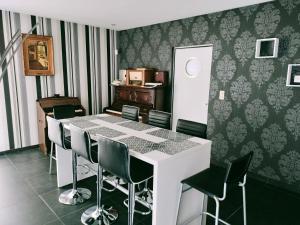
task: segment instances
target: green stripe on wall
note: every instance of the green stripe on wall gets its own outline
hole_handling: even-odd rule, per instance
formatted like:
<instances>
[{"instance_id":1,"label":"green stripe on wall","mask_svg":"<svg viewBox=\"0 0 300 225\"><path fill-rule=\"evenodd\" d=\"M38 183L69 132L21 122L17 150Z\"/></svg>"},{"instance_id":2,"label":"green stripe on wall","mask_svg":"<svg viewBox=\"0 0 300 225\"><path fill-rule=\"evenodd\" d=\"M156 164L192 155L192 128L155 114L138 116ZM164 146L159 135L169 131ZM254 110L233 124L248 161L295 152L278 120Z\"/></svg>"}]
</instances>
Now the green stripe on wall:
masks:
<instances>
[{"instance_id":1,"label":"green stripe on wall","mask_svg":"<svg viewBox=\"0 0 300 225\"><path fill-rule=\"evenodd\" d=\"M110 85L112 81L111 80L111 69L110 64L111 66L111 62L110 53L111 55L110 46L110 30L108 30L106 31L107 35L107 63L108 67L107 65L108 77L108 104L111 105L111 85Z\"/></svg>"},{"instance_id":2,"label":"green stripe on wall","mask_svg":"<svg viewBox=\"0 0 300 225\"><path fill-rule=\"evenodd\" d=\"M65 25L64 21L60 21L61 35L62 54L62 60L63 70L64 84L64 88L65 96L68 96L68 76L67 65L66 52L66 48L65 31Z\"/></svg>"},{"instance_id":3,"label":"green stripe on wall","mask_svg":"<svg viewBox=\"0 0 300 225\"><path fill-rule=\"evenodd\" d=\"M89 32L89 26L86 25L85 27L86 45L86 51L87 69L87 73L88 91L88 96L89 110L89 114L92 114L92 103L91 86L91 78L90 61L90 49Z\"/></svg>"},{"instance_id":4,"label":"green stripe on wall","mask_svg":"<svg viewBox=\"0 0 300 225\"><path fill-rule=\"evenodd\" d=\"M9 145L10 149L13 148L14 148L14 137L13 132L14 134L13 128L12 115L11 102L9 90L9 86L8 75L7 71L6 71L3 77L3 83L5 99L6 114L8 131ZM0 18L0 51L1 55L5 50L5 46L4 37L3 28L2 11L0 10L1 13ZM2 68L4 68L6 64L6 61L5 61Z\"/></svg>"}]
</instances>

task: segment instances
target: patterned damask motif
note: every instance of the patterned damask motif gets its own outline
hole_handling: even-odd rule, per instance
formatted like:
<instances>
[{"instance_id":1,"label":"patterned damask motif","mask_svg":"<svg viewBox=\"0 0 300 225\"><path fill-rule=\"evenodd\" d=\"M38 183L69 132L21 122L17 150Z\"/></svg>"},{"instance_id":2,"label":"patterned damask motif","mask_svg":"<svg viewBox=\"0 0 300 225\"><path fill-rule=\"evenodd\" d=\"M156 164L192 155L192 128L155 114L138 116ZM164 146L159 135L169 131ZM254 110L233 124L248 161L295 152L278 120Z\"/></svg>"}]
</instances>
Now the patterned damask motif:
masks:
<instances>
[{"instance_id":1,"label":"patterned damask motif","mask_svg":"<svg viewBox=\"0 0 300 225\"><path fill-rule=\"evenodd\" d=\"M120 35L119 40L121 40L119 44L121 49L126 49L128 45L129 41L128 37L127 32L121 32Z\"/></svg>"},{"instance_id":2,"label":"patterned damask motif","mask_svg":"<svg viewBox=\"0 0 300 225\"><path fill-rule=\"evenodd\" d=\"M256 43L256 40L249 31L246 31L242 33L240 37L236 39L234 46L234 49L236 57L241 63L244 66L246 62L254 56L255 47Z\"/></svg>"},{"instance_id":3,"label":"patterned damask motif","mask_svg":"<svg viewBox=\"0 0 300 225\"><path fill-rule=\"evenodd\" d=\"M259 89L265 82L269 81L269 80L271 76L274 72L275 68L274 67L273 60L267 59L254 59L251 63L251 65L249 69L251 79L255 82Z\"/></svg>"},{"instance_id":4,"label":"patterned damask motif","mask_svg":"<svg viewBox=\"0 0 300 225\"><path fill-rule=\"evenodd\" d=\"M166 66L169 61L170 60L172 51L171 52L171 47L168 43L167 41L163 41L161 45L159 46L158 53L159 59L161 63L164 66L162 67L166 67Z\"/></svg>"},{"instance_id":5,"label":"patterned damask motif","mask_svg":"<svg viewBox=\"0 0 300 225\"><path fill-rule=\"evenodd\" d=\"M214 159L218 160L218 161L222 159L227 155L229 147L228 144L228 142L221 133L214 135L214 137L212 137L212 155Z\"/></svg>"},{"instance_id":6,"label":"patterned damask motif","mask_svg":"<svg viewBox=\"0 0 300 225\"><path fill-rule=\"evenodd\" d=\"M273 124L268 127L269 128L264 128L261 135L262 142L263 146L268 152L270 156L271 157L272 157L276 154L282 151L287 143L287 136L286 134L281 128L278 124Z\"/></svg>"},{"instance_id":7,"label":"patterned damask motif","mask_svg":"<svg viewBox=\"0 0 300 225\"><path fill-rule=\"evenodd\" d=\"M234 147L243 142L247 134L247 128L240 118L236 117L234 119L228 122L226 128L228 139L230 140Z\"/></svg>"},{"instance_id":8,"label":"patterned damask motif","mask_svg":"<svg viewBox=\"0 0 300 225\"><path fill-rule=\"evenodd\" d=\"M253 151L253 157L250 166L250 170L253 170L259 167L261 164L263 160L263 152L262 150L255 141L251 141L244 145L243 146L241 152L241 156L245 155L250 152Z\"/></svg>"},{"instance_id":9,"label":"patterned damask motif","mask_svg":"<svg viewBox=\"0 0 300 225\"><path fill-rule=\"evenodd\" d=\"M172 22L170 27L169 28L169 34L168 32L169 37L169 41L172 46L176 46L181 42L183 34L183 29L181 23L180 23L177 21L173 22Z\"/></svg>"},{"instance_id":10,"label":"patterned damask motif","mask_svg":"<svg viewBox=\"0 0 300 225\"><path fill-rule=\"evenodd\" d=\"M229 43L237 34L239 30L240 26L240 19L238 15L233 11L230 11L225 14L225 15L226 16L221 19L220 27L220 31L221 35L228 45Z\"/></svg>"},{"instance_id":11,"label":"patterned damask motif","mask_svg":"<svg viewBox=\"0 0 300 225\"><path fill-rule=\"evenodd\" d=\"M194 19L194 17L190 17L192 18L188 18L181 20L181 21L185 28L185 29L189 29L190 25L193 23Z\"/></svg>"},{"instance_id":12,"label":"patterned damask motif","mask_svg":"<svg viewBox=\"0 0 300 225\"><path fill-rule=\"evenodd\" d=\"M193 45L192 41L188 38L185 38L180 45L181 46L189 46Z\"/></svg>"},{"instance_id":13,"label":"patterned damask motif","mask_svg":"<svg viewBox=\"0 0 300 225\"><path fill-rule=\"evenodd\" d=\"M300 46L300 34L299 32L295 32L295 30L293 27L289 26L283 28L279 35L280 41L280 46L279 44L280 53L284 56L280 57L280 61L282 62L282 65L285 65L283 64L289 60L287 59L294 57L298 51L298 50Z\"/></svg>"},{"instance_id":14,"label":"patterned damask motif","mask_svg":"<svg viewBox=\"0 0 300 225\"><path fill-rule=\"evenodd\" d=\"M222 59L217 62L217 65L216 70L218 79L222 82L225 87L225 85L226 83L232 79L236 71L236 63L232 58L230 55L224 55Z\"/></svg>"},{"instance_id":15,"label":"patterned damask motif","mask_svg":"<svg viewBox=\"0 0 300 225\"><path fill-rule=\"evenodd\" d=\"M162 33L160 27L157 25L155 25L151 28L149 36L149 41L151 46L156 49L159 45L161 40Z\"/></svg>"},{"instance_id":16,"label":"patterned damask motif","mask_svg":"<svg viewBox=\"0 0 300 225\"><path fill-rule=\"evenodd\" d=\"M247 102L248 99L251 94L251 83L249 82L248 81L245 76L241 76L237 78L237 80L231 83L230 92L232 100L236 103L238 108L244 103Z\"/></svg>"},{"instance_id":17,"label":"patterned damask motif","mask_svg":"<svg viewBox=\"0 0 300 225\"><path fill-rule=\"evenodd\" d=\"M143 43L143 39L144 39L143 33L141 29L136 29L136 30L133 37L133 41L134 45L138 51L140 49Z\"/></svg>"},{"instance_id":18,"label":"patterned damask motif","mask_svg":"<svg viewBox=\"0 0 300 225\"><path fill-rule=\"evenodd\" d=\"M282 176L286 179L289 184L294 183L300 180L300 155L298 152L294 151L291 151L283 155L281 155L279 162L278 161L280 171Z\"/></svg>"},{"instance_id":19,"label":"patterned damask motif","mask_svg":"<svg viewBox=\"0 0 300 225\"><path fill-rule=\"evenodd\" d=\"M258 171L258 174L264 177L269 178L273 180L279 181L281 180L279 176L277 175L275 170L269 166L266 167Z\"/></svg>"},{"instance_id":20,"label":"patterned damask motif","mask_svg":"<svg viewBox=\"0 0 300 225\"><path fill-rule=\"evenodd\" d=\"M221 53L223 48L222 47L221 39L220 41L216 35L211 35L208 39L207 43L209 44L213 44L213 60L217 60L219 57L220 53Z\"/></svg>"},{"instance_id":21,"label":"patterned damask motif","mask_svg":"<svg viewBox=\"0 0 300 225\"><path fill-rule=\"evenodd\" d=\"M126 54L127 62L130 64L128 65L132 65L134 62L136 55L136 53L134 47L130 44L126 52Z\"/></svg>"},{"instance_id":22,"label":"patterned damask motif","mask_svg":"<svg viewBox=\"0 0 300 225\"><path fill-rule=\"evenodd\" d=\"M207 35L208 31L208 22L203 18L205 17L197 17L197 18L193 24L192 23L191 34L193 39L197 44L201 44L205 39Z\"/></svg>"},{"instance_id":23,"label":"patterned damask motif","mask_svg":"<svg viewBox=\"0 0 300 225\"><path fill-rule=\"evenodd\" d=\"M283 77L279 77L281 78L277 78L274 82L269 84L266 93L269 104L274 108L276 113L278 113L282 108L287 106L290 102L293 96L293 91L290 87L286 87L285 82L285 78Z\"/></svg>"},{"instance_id":24,"label":"patterned damask motif","mask_svg":"<svg viewBox=\"0 0 300 225\"><path fill-rule=\"evenodd\" d=\"M287 129L289 130L294 137L297 142L299 135L300 137L300 104L298 103L292 108L287 110L287 112L285 116L285 121Z\"/></svg>"},{"instance_id":25,"label":"patterned damask motif","mask_svg":"<svg viewBox=\"0 0 300 225\"><path fill-rule=\"evenodd\" d=\"M286 9L289 15L290 15L295 7L299 4L300 4L300 0L279 0L280 4Z\"/></svg>"},{"instance_id":26,"label":"patterned damask motif","mask_svg":"<svg viewBox=\"0 0 300 225\"><path fill-rule=\"evenodd\" d=\"M150 45L147 43L145 43L142 48L141 51L141 59L144 65L149 65L149 63L152 57L152 53Z\"/></svg>"},{"instance_id":27,"label":"patterned damask motif","mask_svg":"<svg viewBox=\"0 0 300 225\"><path fill-rule=\"evenodd\" d=\"M207 129L207 135L210 136L214 133L215 127L215 121L212 115L209 114L208 116Z\"/></svg>"},{"instance_id":28,"label":"patterned damask motif","mask_svg":"<svg viewBox=\"0 0 300 225\"><path fill-rule=\"evenodd\" d=\"M215 100L213 106L213 110L215 118L221 123L227 120L232 112L232 106L230 101L219 100Z\"/></svg>"},{"instance_id":29,"label":"patterned damask motif","mask_svg":"<svg viewBox=\"0 0 300 225\"><path fill-rule=\"evenodd\" d=\"M249 19L257 9L258 7L258 5L254 5L252 6L251 6L240 8L240 12L244 15L242 16L246 16L245 17L248 22Z\"/></svg>"},{"instance_id":30,"label":"patterned damask motif","mask_svg":"<svg viewBox=\"0 0 300 225\"><path fill-rule=\"evenodd\" d=\"M215 13L209 14L208 15L209 20L214 24L212 25L216 25L216 23L222 15L223 12L219 12Z\"/></svg>"},{"instance_id":31,"label":"patterned damask motif","mask_svg":"<svg viewBox=\"0 0 300 225\"><path fill-rule=\"evenodd\" d=\"M256 33L262 37L268 37L272 35L275 31L280 21L280 10L276 8L275 7L273 4L268 4L263 6L262 10L257 13L257 14L254 22Z\"/></svg>"},{"instance_id":32,"label":"patterned damask motif","mask_svg":"<svg viewBox=\"0 0 300 225\"><path fill-rule=\"evenodd\" d=\"M269 116L268 109L268 107L264 105L262 101L260 99L256 99L251 102L252 103L247 104L245 111L245 115L246 119L249 124L253 129L254 132L259 128L263 126L267 120Z\"/></svg>"},{"instance_id":33,"label":"patterned damask motif","mask_svg":"<svg viewBox=\"0 0 300 225\"><path fill-rule=\"evenodd\" d=\"M217 95L219 90L218 83L218 81L216 80L212 80L210 86L210 99L214 99Z\"/></svg>"},{"instance_id":34,"label":"patterned damask motif","mask_svg":"<svg viewBox=\"0 0 300 225\"><path fill-rule=\"evenodd\" d=\"M171 23L170 22L166 22L166 23L159 24L161 28L163 31L163 32L167 32L168 29Z\"/></svg>"}]
</instances>

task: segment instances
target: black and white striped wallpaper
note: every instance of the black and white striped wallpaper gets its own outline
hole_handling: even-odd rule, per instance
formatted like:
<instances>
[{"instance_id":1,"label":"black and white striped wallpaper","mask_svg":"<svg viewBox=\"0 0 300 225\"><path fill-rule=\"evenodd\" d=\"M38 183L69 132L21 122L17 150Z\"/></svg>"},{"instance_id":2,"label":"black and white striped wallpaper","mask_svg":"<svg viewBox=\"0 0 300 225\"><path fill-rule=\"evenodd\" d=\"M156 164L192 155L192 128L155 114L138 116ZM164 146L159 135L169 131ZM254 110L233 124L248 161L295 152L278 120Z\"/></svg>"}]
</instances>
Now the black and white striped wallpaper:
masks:
<instances>
[{"instance_id":1,"label":"black and white striped wallpaper","mask_svg":"<svg viewBox=\"0 0 300 225\"><path fill-rule=\"evenodd\" d=\"M111 90L109 90L109 83L115 73L115 67L111 62L115 62L115 31L84 25L44 18L3 11L0 11L0 55L4 52L5 47L17 29L21 29L21 33L26 33L37 23L42 24L33 32L36 34L49 35L53 36L54 56L55 76L24 76L22 60L22 52L20 49L10 64L3 79L0 83L0 151L34 145L38 144L38 138L36 108L36 100L39 98L52 96L57 93L63 96L74 96L79 97L88 114L93 114L100 113L104 107L108 105L111 98Z\"/></svg>"}]
</instances>

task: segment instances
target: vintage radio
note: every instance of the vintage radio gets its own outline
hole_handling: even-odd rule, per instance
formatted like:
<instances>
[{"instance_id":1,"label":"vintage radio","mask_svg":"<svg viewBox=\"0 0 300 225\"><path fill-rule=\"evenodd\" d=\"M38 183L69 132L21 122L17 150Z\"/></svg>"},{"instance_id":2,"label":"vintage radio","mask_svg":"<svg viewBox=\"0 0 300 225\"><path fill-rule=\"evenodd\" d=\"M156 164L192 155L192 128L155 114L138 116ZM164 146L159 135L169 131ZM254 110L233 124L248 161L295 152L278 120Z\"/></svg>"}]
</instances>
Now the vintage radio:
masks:
<instances>
[{"instance_id":1,"label":"vintage radio","mask_svg":"<svg viewBox=\"0 0 300 225\"><path fill-rule=\"evenodd\" d=\"M146 82L152 82L154 78L154 74L155 70L154 69L142 68L137 68L133 69L128 69L126 73L126 84L129 85L137 85L144 86Z\"/></svg>"}]
</instances>

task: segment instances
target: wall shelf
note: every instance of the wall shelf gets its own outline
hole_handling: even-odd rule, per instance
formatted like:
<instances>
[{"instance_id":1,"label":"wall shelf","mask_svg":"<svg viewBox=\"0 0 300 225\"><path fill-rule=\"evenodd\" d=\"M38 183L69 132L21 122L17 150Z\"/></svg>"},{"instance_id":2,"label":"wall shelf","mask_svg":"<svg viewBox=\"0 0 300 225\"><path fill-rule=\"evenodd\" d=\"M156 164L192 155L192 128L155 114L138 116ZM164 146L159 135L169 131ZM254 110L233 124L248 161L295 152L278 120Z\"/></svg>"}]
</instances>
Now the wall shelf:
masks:
<instances>
[{"instance_id":1,"label":"wall shelf","mask_svg":"<svg viewBox=\"0 0 300 225\"><path fill-rule=\"evenodd\" d=\"M256 49L255 58L276 58L278 57L278 53L279 39L277 38L269 38L265 39L258 39L256 42Z\"/></svg>"},{"instance_id":2,"label":"wall shelf","mask_svg":"<svg viewBox=\"0 0 300 225\"><path fill-rule=\"evenodd\" d=\"M286 86L295 87L300 87L300 64L289 64L288 67L287 73L287 77Z\"/></svg>"}]
</instances>

